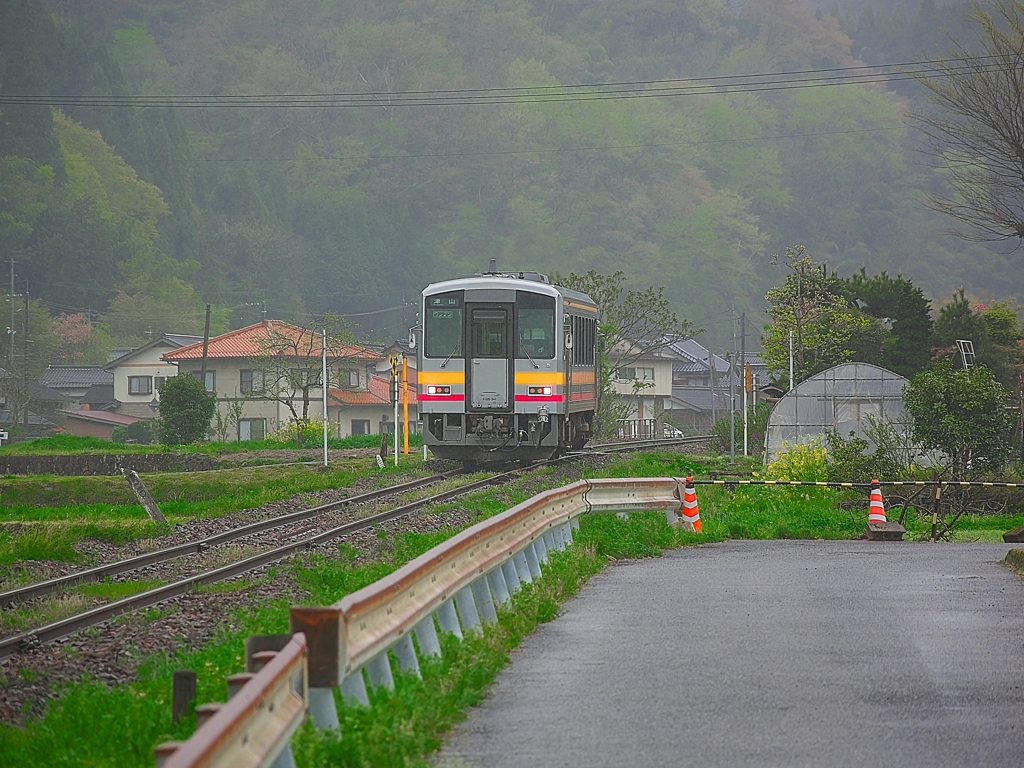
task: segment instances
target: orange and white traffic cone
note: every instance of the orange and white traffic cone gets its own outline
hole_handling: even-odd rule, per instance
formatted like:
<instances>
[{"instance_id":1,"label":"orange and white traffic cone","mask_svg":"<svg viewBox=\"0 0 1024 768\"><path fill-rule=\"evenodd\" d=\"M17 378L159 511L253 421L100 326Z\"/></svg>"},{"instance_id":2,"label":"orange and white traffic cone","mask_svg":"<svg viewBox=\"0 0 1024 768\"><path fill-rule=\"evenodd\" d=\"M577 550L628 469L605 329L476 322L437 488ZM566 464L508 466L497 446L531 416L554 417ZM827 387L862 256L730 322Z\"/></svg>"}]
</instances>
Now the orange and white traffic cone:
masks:
<instances>
[{"instance_id":1,"label":"orange and white traffic cone","mask_svg":"<svg viewBox=\"0 0 1024 768\"><path fill-rule=\"evenodd\" d=\"M906 529L898 522L887 522L883 500L878 479L873 478L870 497L867 526L862 538L877 541L902 541Z\"/></svg>"},{"instance_id":2,"label":"orange and white traffic cone","mask_svg":"<svg viewBox=\"0 0 1024 768\"><path fill-rule=\"evenodd\" d=\"M692 476L687 476L686 481L682 504L682 520L685 527L699 533L703 532L699 516L698 504L694 486Z\"/></svg>"},{"instance_id":3,"label":"orange and white traffic cone","mask_svg":"<svg viewBox=\"0 0 1024 768\"><path fill-rule=\"evenodd\" d=\"M882 496L878 479L874 478L872 482L868 515L868 524L883 524L887 522Z\"/></svg>"}]
</instances>

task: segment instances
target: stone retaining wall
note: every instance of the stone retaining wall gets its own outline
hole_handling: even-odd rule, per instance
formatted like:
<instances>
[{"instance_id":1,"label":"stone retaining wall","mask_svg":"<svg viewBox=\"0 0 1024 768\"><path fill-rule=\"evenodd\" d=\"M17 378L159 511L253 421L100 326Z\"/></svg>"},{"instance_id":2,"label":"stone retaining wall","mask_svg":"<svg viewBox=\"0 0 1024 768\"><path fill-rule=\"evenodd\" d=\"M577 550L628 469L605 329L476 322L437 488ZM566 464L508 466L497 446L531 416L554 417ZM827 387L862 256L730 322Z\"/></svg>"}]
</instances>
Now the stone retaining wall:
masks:
<instances>
[{"instance_id":1,"label":"stone retaining wall","mask_svg":"<svg viewBox=\"0 0 1024 768\"><path fill-rule=\"evenodd\" d=\"M88 475L119 475L124 467L138 472L187 471L202 471L214 468L213 458L204 455L152 454L130 454L124 455L102 454L78 454L74 455L16 455L0 456L0 475L34 475L45 474L75 476Z\"/></svg>"}]
</instances>

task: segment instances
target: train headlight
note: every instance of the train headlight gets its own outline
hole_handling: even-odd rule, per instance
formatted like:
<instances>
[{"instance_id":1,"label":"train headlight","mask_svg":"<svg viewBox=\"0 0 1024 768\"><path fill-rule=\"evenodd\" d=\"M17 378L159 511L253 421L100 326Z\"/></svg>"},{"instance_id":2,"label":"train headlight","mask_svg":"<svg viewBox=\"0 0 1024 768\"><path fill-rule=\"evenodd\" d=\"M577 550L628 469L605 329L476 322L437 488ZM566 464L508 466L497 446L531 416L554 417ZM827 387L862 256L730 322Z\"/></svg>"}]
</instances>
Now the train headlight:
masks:
<instances>
[{"instance_id":1,"label":"train headlight","mask_svg":"<svg viewBox=\"0 0 1024 768\"><path fill-rule=\"evenodd\" d=\"M552 394L552 386L530 386L528 389L528 394L537 396L550 395Z\"/></svg>"},{"instance_id":2,"label":"train headlight","mask_svg":"<svg viewBox=\"0 0 1024 768\"><path fill-rule=\"evenodd\" d=\"M451 393L451 387L449 386L427 385L427 395L446 395Z\"/></svg>"}]
</instances>

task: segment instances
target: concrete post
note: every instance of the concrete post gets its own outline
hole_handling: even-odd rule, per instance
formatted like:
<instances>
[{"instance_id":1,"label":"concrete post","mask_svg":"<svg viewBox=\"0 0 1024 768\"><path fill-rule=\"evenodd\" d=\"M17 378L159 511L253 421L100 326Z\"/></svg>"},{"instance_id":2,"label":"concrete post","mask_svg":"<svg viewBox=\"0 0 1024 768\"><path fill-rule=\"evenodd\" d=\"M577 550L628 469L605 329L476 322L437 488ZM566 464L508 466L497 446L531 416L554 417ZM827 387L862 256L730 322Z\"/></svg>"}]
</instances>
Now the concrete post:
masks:
<instances>
[{"instance_id":1,"label":"concrete post","mask_svg":"<svg viewBox=\"0 0 1024 768\"><path fill-rule=\"evenodd\" d=\"M418 677L422 677L420 670L418 661L410 633L406 632L392 648L398 661L400 669L406 671L413 671Z\"/></svg>"},{"instance_id":2,"label":"concrete post","mask_svg":"<svg viewBox=\"0 0 1024 768\"><path fill-rule=\"evenodd\" d=\"M537 540L528 545L523 550L531 576L535 580L540 578L542 573L538 551Z\"/></svg>"},{"instance_id":3,"label":"concrete post","mask_svg":"<svg viewBox=\"0 0 1024 768\"><path fill-rule=\"evenodd\" d=\"M325 730L335 730L339 729L339 723L333 689L329 688L308 688L308 709L314 727Z\"/></svg>"},{"instance_id":4,"label":"concrete post","mask_svg":"<svg viewBox=\"0 0 1024 768\"><path fill-rule=\"evenodd\" d=\"M501 569L507 585L511 594L514 594L521 588L516 566L512 558L501 565Z\"/></svg>"},{"instance_id":5,"label":"concrete post","mask_svg":"<svg viewBox=\"0 0 1024 768\"><path fill-rule=\"evenodd\" d=\"M475 603L474 594L471 587L466 587L456 594L454 599L462 625L465 630L470 631L479 628L481 624L480 616Z\"/></svg>"},{"instance_id":6,"label":"concrete post","mask_svg":"<svg viewBox=\"0 0 1024 768\"><path fill-rule=\"evenodd\" d=\"M460 640L464 637L459 622L458 614L456 612L454 603L452 599L448 599L437 608L436 613L441 630L456 635Z\"/></svg>"},{"instance_id":7,"label":"concrete post","mask_svg":"<svg viewBox=\"0 0 1024 768\"><path fill-rule=\"evenodd\" d=\"M532 574L528 563L525 549L519 551L513 556L513 560L520 583L532 583Z\"/></svg>"},{"instance_id":8,"label":"concrete post","mask_svg":"<svg viewBox=\"0 0 1024 768\"><path fill-rule=\"evenodd\" d=\"M366 668L369 680L371 686L377 687L382 686L390 690L394 690L394 680L387 651L379 654L366 664Z\"/></svg>"},{"instance_id":9,"label":"concrete post","mask_svg":"<svg viewBox=\"0 0 1024 768\"><path fill-rule=\"evenodd\" d=\"M434 624L433 614L431 614L416 625L413 630L421 653L425 656L441 656L441 650L436 630Z\"/></svg>"},{"instance_id":10,"label":"concrete post","mask_svg":"<svg viewBox=\"0 0 1024 768\"><path fill-rule=\"evenodd\" d=\"M496 610L486 576L481 576L472 583L471 587L477 611L482 621L488 624L493 624L497 622Z\"/></svg>"},{"instance_id":11,"label":"concrete post","mask_svg":"<svg viewBox=\"0 0 1024 768\"><path fill-rule=\"evenodd\" d=\"M362 669L361 667L344 678L340 687L343 697L354 700L365 706L369 706L369 700Z\"/></svg>"}]
</instances>

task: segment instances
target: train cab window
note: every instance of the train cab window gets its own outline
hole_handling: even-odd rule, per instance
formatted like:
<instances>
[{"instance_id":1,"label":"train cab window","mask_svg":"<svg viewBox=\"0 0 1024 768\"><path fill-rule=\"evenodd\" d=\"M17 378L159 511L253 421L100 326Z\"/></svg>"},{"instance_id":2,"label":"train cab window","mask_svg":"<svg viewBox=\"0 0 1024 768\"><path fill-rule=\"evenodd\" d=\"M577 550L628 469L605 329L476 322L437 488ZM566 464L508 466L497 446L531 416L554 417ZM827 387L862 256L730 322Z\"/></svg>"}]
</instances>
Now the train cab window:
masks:
<instances>
[{"instance_id":1,"label":"train cab window","mask_svg":"<svg viewBox=\"0 0 1024 768\"><path fill-rule=\"evenodd\" d=\"M445 358L462 356L463 303L462 291L430 296L426 298L424 351L425 357Z\"/></svg>"},{"instance_id":2,"label":"train cab window","mask_svg":"<svg viewBox=\"0 0 1024 768\"><path fill-rule=\"evenodd\" d=\"M524 291L517 291L516 303L517 315L518 343L516 356L520 358L543 359L552 359L555 354L555 298Z\"/></svg>"},{"instance_id":3,"label":"train cab window","mask_svg":"<svg viewBox=\"0 0 1024 768\"><path fill-rule=\"evenodd\" d=\"M506 310L499 309L474 309L472 315L473 356L477 358L498 358L507 356L505 338L506 340Z\"/></svg>"}]
</instances>

